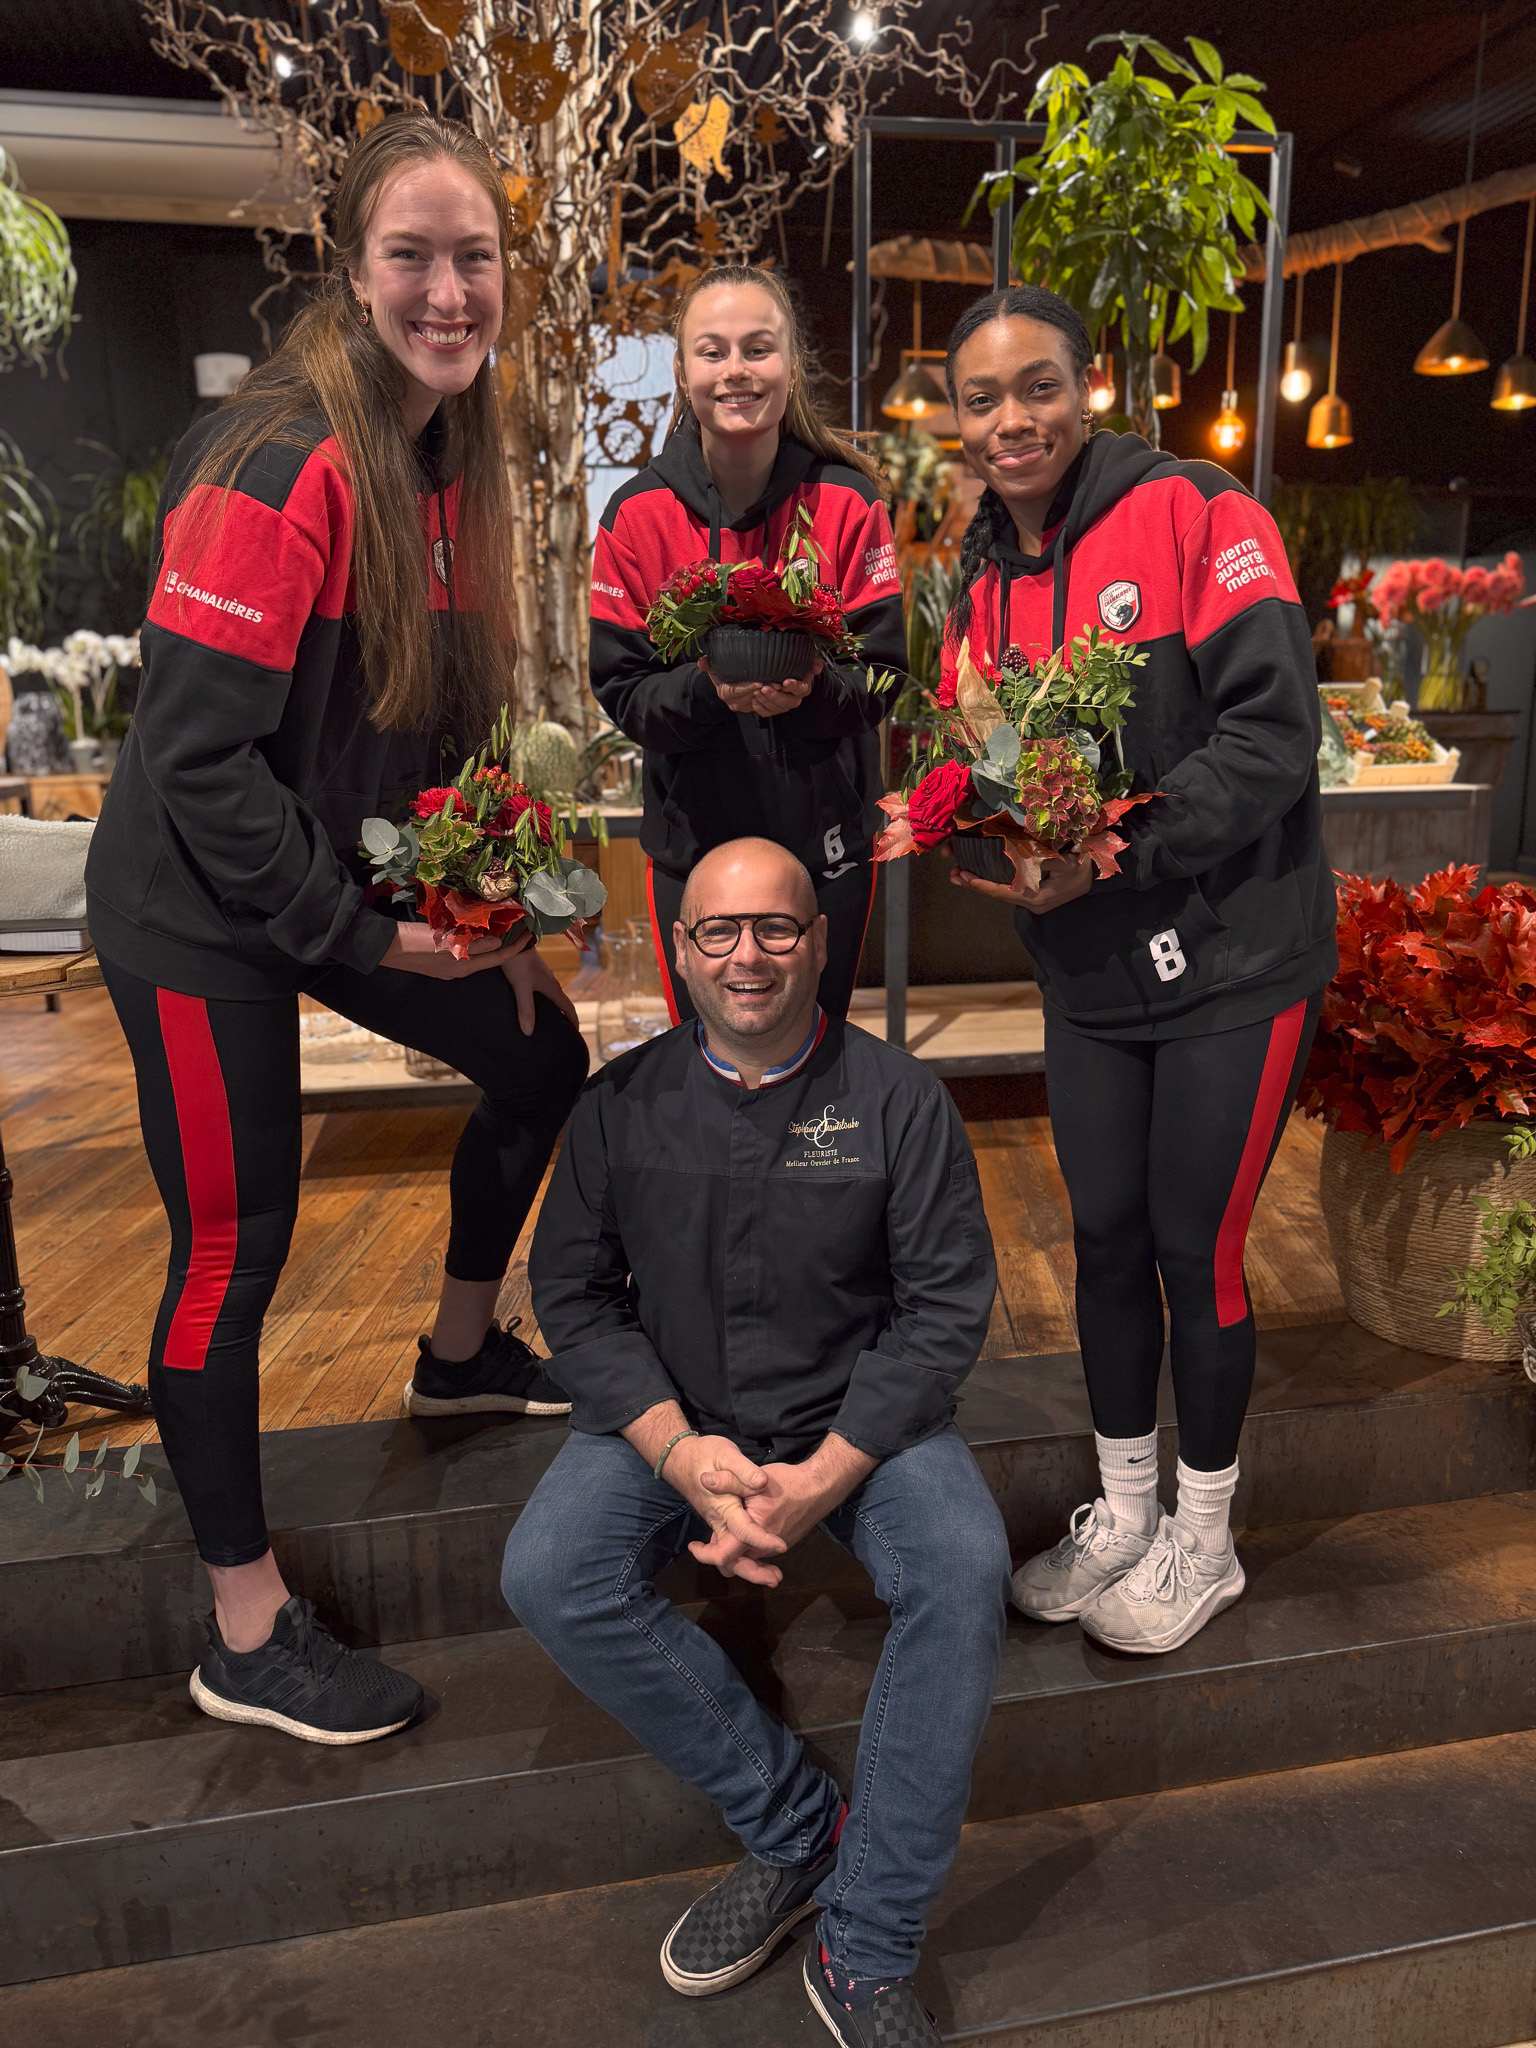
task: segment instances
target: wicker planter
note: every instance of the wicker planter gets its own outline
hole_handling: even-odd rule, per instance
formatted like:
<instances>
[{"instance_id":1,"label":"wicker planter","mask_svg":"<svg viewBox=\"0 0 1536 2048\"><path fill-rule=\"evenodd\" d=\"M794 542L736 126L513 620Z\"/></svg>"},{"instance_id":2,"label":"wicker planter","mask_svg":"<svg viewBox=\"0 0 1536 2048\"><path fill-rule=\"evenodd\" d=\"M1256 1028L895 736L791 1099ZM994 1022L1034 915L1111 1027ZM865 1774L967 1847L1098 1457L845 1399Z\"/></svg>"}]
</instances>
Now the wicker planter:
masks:
<instances>
[{"instance_id":1,"label":"wicker planter","mask_svg":"<svg viewBox=\"0 0 1536 2048\"><path fill-rule=\"evenodd\" d=\"M1321 1203L1345 1306L1352 1319L1375 1334L1404 1347L1462 1360L1508 1362L1522 1357L1519 1327L1504 1336L1492 1330L1475 1314L1437 1317L1437 1309L1453 1292L1449 1269L1464 1267L1478 1255L1482 1221L1475 1199L1486 1195L1505 1208L1521 1197L1536 1202L1536 1160L1510 1161L1506 1150L1507 1125L1476 1123L1433 1140L1421 1138L1402 1174L1392 1175L1385 1146L1366 1147L1363 1136L1328 1130L1321 1160Z\"/></svg>"}]
</instances>

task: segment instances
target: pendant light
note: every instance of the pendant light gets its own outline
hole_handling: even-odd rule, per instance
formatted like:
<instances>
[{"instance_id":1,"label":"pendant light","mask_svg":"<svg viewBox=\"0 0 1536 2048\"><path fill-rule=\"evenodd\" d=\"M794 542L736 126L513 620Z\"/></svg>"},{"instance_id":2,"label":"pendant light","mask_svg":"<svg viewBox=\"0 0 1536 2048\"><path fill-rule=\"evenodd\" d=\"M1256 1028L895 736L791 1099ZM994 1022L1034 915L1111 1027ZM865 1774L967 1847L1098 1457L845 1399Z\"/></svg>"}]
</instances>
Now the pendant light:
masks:
<instances>
[{"instance_id":1,"label":"pendant light","mask_svg":"<svg viewBox=\"0 0 1536 2048\"><path fill-rule=\"evenodd\" d=\"M914 281L913 328L913 347L899 377L887 391L881 403L881 411L887 417L910 422L920 422L949 411L948 396L922 360L921 341L921 278Z\"/></svg>"},{"instance_id":2,"label":"pendant light","mask_svg":"<svg viewBox=\"0 0 1536 2048\"><path fill-rule=\"evenodd\" d=\"M1160 331L1157 351L1151 359L1150 374L1154 410L1163 411L1175 408L1181 403L1181 373L1179 364L1163 350L1163 335Z\"/></svg>"},{"instance_id":3,"label":"pendant light","mask_svg":"<svg viewBox=\"0 0 1536 2048\"><path fill-rule=\"evenodd\" d=\"M1350 407L1336 395L1343 263L1335 265L1335 288L1330 353L1329 386L1327 395L1316 402L1310 412L1306 440L1308 447L1330 449L1350 445L1353 439Z\"/></svg>"},{"instance_id":4,"label":"pendant light","mask_svg":"<svg viewBox=\"0 0 1536 2048\"><path fill-rule=\"evenodd\" d=\"M1310 396L1312 388L1312 376L1301 356L1302 310L1305 272L1299 272L1297 278L1294 340L1286 344L1283 371L1279 387L1281 397L1289 403L1300 404Z\"/></svg>"},{"instance_id":5,"label":"pendant light","mask_svg":"<svg viewBox=\"0 0 1536 2048\"><path fill-rule=\"evenodd\" d=\"M1489 358L1485 347L1468 325L1459 318L1467 221L1463 217L1458 229L1451 317L1430 337L1414 361L1415 372L1431 376L1454 376L1474 373L1488 368ZM1472 184L1482 80L1487 14L1485 9L1481 21L1470 123L1465 185Z\"/></svg>"},{"instance_id":6,"label":"pendant light","mask_svg":"<svg viewBox=\"0 0 1536 2048\"><path fill-rule=\"evenodd\" d=\"M1211 440L1218 453L1224 456L1236 455L1243 447L1246 437L1246 425L1237 409L1238 394L1235 385L1235 340L1237 315L1235 311L1229 316L1229 337L1227 361L1227 389L1223 392L1222 408L1212 428Z\"/></svg>"},{"instance_id":7,"label":"pendant light","mask_svg":"<svg viewBox=\"0 0 1536 2048\"><path fill-rule=\"evenodd\" d=\"M1524 352L1532 262L1533 230L1536 226L1536 196L1532 197L1528 210L1516 353L1501 366L1496 377L1491 403L1492 408L1509 411L1521 411L1536 406L1536 361Z\"/></svg>"},{"instance_id":8,"label":"pendant light","mask_svg":"<svg viewBox=\"0 0 1536 2048\"><path fill-rule=\"evenodd\" d=\"M1114 356L1107 346L1107 329L1101 329L1099 351L1095 353L1090 374L1089 407L1092 412L1101 416L1114 411L1117 395L1114 377Z\"/></svg>"}]
</instances>

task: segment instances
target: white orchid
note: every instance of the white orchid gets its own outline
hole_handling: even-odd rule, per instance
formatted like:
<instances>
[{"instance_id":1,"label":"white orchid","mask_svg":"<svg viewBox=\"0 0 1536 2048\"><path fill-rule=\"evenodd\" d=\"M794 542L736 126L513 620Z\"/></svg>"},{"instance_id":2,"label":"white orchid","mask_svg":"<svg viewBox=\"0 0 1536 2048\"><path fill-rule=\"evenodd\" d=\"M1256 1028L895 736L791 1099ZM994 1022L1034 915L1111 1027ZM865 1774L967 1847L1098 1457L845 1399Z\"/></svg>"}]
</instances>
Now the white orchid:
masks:
<instances>
[{"instance_id":1,"label":"white orchid","mask_svg":"<svg viewBox=\"0 0 1536 2048\"><path fill-rule=\"evenodd\" d=\"M82 628L68 635L62 645L42 650L11 636L0 664L10 676L31 672L41 673L56 690L70 700L74 737L85 737L84 696L90 697L94 722L99 725L105 715L107 702L118 670L140 664L139 636L103 635Z\"/></svg>"}]
</instances>

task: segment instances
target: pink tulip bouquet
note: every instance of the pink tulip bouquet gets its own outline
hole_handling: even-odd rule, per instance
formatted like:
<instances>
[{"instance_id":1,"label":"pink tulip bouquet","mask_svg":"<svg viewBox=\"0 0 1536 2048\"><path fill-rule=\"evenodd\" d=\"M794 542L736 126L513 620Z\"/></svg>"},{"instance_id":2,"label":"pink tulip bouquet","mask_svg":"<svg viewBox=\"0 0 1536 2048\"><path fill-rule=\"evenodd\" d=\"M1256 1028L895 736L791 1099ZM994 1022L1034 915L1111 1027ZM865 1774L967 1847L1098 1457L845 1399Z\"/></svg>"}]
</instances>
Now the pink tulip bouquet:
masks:
<instances>
[{"instance_id":1,"label":"pink tulip bouquet","mask_svg":"<svg viewBox=\"0 0 1536 2048\"><path fill-rule=\"evenodd\" d=\"M1512 551L1493 570L1477 565L1459 571L1440 558L1397 561L1383 571L1369 598L1384 626L1400 622L1416 627L1425 640L1425 665L1418 692L1419 710L1458 710L1462 705L1461 648L1472 627L1482 616L1508 614L1521 599L1526 584L1520 556Z\"/></svg>"}]
</instances>

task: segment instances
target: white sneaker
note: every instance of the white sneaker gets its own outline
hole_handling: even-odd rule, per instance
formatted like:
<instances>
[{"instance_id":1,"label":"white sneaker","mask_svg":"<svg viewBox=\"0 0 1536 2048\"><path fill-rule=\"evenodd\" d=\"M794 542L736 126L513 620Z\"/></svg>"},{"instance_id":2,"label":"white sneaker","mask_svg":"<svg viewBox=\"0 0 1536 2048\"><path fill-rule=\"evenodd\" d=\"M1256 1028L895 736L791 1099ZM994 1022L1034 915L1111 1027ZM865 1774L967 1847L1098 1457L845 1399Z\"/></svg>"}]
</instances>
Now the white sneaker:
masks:
<instances>
[{"instance_id":1,"label":"white sneaker","mask_svg":"<svg viewBox=\"0 0 1536 2048\"><path fill-rule=\"evenodd\" d=\"M1081 1615L1083 1630L1101 1643L1124 1652L1150 1654L1168 1652L1183 1644L1244 1591L1246 1578L1229 1536L1225 1552L1214 1556L1195 1549L1185 1541L1172 1518L1165 1514L1145 1556L1130 1572L1103 1589Z\"/></svg>"},{"instance_id":2,"label":"white sneaker","mask_svg":"<svg viewBox=\"0 0 1536 2048\"><path fill-rule=\"evenodd\" d=\"M1152 1545L1153 1538L1117 1528L1104 1499L1078 1506L1071 1518L1067 1535L1053 1548L1034 1557L1015 1572L1012 1582L1012 1603L1029 1618L1054 1623L1077 1618L1091 1600L1138 1565Z\"/></svg>"}]
</instances>

